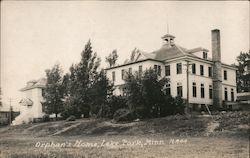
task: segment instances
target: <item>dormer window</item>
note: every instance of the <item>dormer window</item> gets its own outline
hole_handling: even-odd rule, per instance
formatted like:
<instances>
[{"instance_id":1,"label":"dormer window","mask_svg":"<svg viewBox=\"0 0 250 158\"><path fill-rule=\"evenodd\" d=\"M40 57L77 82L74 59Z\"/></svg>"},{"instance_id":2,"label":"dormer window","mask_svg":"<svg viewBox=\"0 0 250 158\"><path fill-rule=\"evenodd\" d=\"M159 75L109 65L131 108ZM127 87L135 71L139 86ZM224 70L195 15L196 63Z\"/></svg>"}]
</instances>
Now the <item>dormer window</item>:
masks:
<instances>
[{"instance_id":1,"label":"dormer window","mask_svg":"<svg viewBox=\"0 0 250 158\"><path fill-rule=\"evenodd\" d=\"M207 52L203 52L203 59L207 59Z\"/></svg>"}]
</instances>

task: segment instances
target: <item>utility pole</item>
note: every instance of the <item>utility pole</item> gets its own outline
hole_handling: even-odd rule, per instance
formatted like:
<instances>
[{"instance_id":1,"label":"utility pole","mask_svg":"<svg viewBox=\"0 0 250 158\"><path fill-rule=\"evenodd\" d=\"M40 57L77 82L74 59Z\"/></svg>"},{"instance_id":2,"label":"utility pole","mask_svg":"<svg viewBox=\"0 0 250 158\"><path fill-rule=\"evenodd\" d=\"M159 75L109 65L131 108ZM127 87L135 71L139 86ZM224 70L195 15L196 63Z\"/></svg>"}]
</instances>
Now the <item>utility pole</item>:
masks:
<instances>
[{"instance_id":1,"label":"utility pole","mask_svg":"<svg viewBox=\"0 0 250 158\"><path fill-rule=\"evenodd\" d=\"M186 70L187 86L187 101L185 111L186 114L190 113L189 112L188 107L189 109L189 66L191 65L189 60L186 60L187 63L186 66L187 69Z\"/></svg>"},{"instance_id":2,"label":"utility pole","mask_svg":"<svg viewBox=\"0 0 250 158\"><path fill-rule=\"evenodd\" d=\"M9 123L10 125L12 121L10 120L12 120L11 116L12 112L12 108L11 104L12 102L12 98L9 98L9 105L10 107L9 111L10 109L9 116Z\"/></svg>"}]
</instances>

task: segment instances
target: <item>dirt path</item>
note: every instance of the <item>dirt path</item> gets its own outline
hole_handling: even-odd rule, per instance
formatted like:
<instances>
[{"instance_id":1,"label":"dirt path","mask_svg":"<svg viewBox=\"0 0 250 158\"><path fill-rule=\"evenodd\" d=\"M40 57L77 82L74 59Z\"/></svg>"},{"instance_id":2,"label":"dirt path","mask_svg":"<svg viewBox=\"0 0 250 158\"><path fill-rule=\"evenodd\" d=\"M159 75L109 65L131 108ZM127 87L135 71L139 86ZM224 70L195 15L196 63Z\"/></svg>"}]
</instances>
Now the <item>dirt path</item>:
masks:
<instances>
[{"instance_id":1,"label":"dirt path","mask_svg":"<svg viewBox=\"0 0 250 158\"><path fill-rule=\"evenodd\" d=\"M78 123L72 125L68 127L63 128L62 130L58 131L55 133L49 136L55 136L63 133L67 131L78 127L81 123L82 122Z\"/></svg>"},{"instance_id":2,"label":"dirt path","mask_svg":"<svg viewBox=\"0 0 250 158\"><path fill-rule=\"evenodd\" d=\"M113 127L130 127L135 126L141 123L142 122L137 122L123 123L113 123L110 121L105 121L104 124L105 125Z\"/></svg>"}]
</instances>

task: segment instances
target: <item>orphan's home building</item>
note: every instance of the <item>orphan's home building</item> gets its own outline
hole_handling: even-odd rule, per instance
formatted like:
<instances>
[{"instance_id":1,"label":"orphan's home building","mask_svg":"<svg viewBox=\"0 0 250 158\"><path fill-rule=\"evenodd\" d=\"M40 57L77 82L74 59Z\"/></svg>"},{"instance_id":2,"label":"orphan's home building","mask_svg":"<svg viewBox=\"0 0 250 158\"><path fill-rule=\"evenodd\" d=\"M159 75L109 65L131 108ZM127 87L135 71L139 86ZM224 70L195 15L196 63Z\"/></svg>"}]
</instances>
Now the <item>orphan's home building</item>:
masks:
<instances>
[{"instance_id":1,"label":"orphan's home building","mask_svg":"<svg viewBox=\"0 0 250 158\"><path fill-rule=\"evenodd\" d=\"M220 37L220 30L212 30L212 58L210 58L209 51L206 49L200 47L192 49L187 49L175 44L175 38L173 35L167 34L162 37L164 43L161 48L155 51L148 53L138 50L134 55L134 59L125 64L111 67L106 69L107 76L115 85L114 95L124 95L124 88L126 73L142 72L150 68L154 69L158 73L159 77L168 77L170 82L165 86L164 91L173 96L180 96L189 102L189 109L196 110L205 109L205 105L228 108L237 108L234 102L236 99L236 67L225 64L221 62ZM44 115L44 111L42 107L44 90L46 83L46 79L42 78L37 80L28 81L25 87L20 90L22 93L22 99L20 102L20 114L12 123L15 125L29 122L36 118L40 118Z\"/></svg>"},{"instance_id":2,"label":"orphan's home building","mask_svg":"<svg viewBox=\"0 0 250 158\"><path fill-rule=\"evenodd\" d=\"M139 74L146 70L151 68L155 70L159 77L168 77L170 82L166 86L164 90L167 94L174 96L180 96L189 102L189 110L198 110L206 108L206 106L211 107L227 108L231 109L236 108L234 102L236 99L236 67L226 64L221 62L220 34L220 30L215 29L211 31L212 39L212 54L207 49L200 47L189 49L183 48L175 43L175 38L173 35L167 34L162 37L163 43L162 47L159 49L149 53L138 50L134 57L134 60L124 64L111 67L106 69L107 78L113 82L115 87L114 94L117 95L125 95L124 90L125 78L127 73L133 73L137 71Z\"/></svg>"}]
</instances>

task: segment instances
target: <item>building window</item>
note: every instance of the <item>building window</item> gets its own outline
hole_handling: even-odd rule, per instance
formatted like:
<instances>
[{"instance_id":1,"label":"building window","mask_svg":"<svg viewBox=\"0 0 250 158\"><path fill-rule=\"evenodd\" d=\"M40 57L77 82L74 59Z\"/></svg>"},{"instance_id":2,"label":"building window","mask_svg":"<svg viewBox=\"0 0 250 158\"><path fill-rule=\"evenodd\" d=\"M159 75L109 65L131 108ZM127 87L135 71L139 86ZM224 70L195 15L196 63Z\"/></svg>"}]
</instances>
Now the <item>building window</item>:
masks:
<instances>
[{"instance_id":1,"label":"building window","mask_svg":"<svg viewBox=\"0 0 250 158\"><path fill-rule=\"evenodd\" d=\"M122 81L124 79L125 71L123 68L121 71L121 76L122 74L121 78L122 76Z\"/></svg>"},{"instance_id":2,"label":"building window","mask_svg":"<svg viewBox=\"0 0 250 158\"><path fill-rule=\"evenodd\" d=\"M168 66L165 66L165 76L170 76L170 65L166 65Z\"/></svg>"},{"instance_id":3,"label":"building window","mask_svg":"<svg viewBox=\"0 0 250 158\"><path fill-rule=\"evenodd\" d=\"M132 74L132 68L129 68L129 74Z\"/></svg>"},{"instance_id":4,"label":"building window","mask_svg":"<svg viewBox=\"0 0 250 158\"><path fill-rule=\"evenodd\" d=\"M115 71L113 71L112 74L112 81L115 81Z\"/></svg>"},{"instance_id":5,"label":"building window","mask_svg":"<svg viewBox=\"0 0 250 158\"><path fill-rule=\"evenodd\" d=\"M228 71L224 70L224 80L227 80L227 72Z\"/></svg>"},{"instance_id":6,"label":"building window","mask_svg":"<svg viewBox=\"0 0 250 158\"><path fill-rule=\"evenodd\" d=\"M208 67L208 76L211 77L212 77L212 67Z\"/></svg>"},{"instance_id":7,"label":"building window","mask_svg":"<svg viewBox=\"0 0 250 158\"><path fill-rule=\"evenodd\" d=\"M203 76L204 76L204 66L202 65L200 65L200 75Z\"/></svg>"},{"instance_id":8,"label":"building window","mask_svg":"<svg viewBox=\"0 0 250 158\"><path fill-rule=\"evenodd\" d=\"M232 87L231 92L231 101L232 101L236 100L234 98L234 89Z\"/></svg>"},{"instance_id":9,"label":"building window","mask_svg":"<svg viewBox=\"0 0 250 158\"><path fill-rule=\"evenodd\" d=\"M203 59L207 59L207 52L203 52Z\"/></svg>"},{"instance_id":10,"label":"building window","mask_svg":"<svg viewBox=\"0 0 250 158\"><path fill-rule=\"evenodd\" d=\"M196 74L196 64L194 62L192 65L192 74Z\"/></svg>"},{"instance_id":11,"label":"building window","mask_svg":"<svg viewBox=\"0 0 250 158\"><path fill-rule=\"evenodd\" d=\"M212 97L213 93L212 85L209 85L209 99L212 99L213 95Z\"/></svg>"},{"instance_id":12,"label":"building window","mask_svg":"<svg viewBox=\"0 0 250 158\"><path fill-rule=\"evenodd\" d=\"M45 89L42 89L42 96L45 97Z\"/></svg>"},{"instance_id":13,"label":"building window","mask_svg":"<svg viewBox=\"0 0 250 158\"><path fill-rule=\"evenodd\" d=\"M157 73L160 77L161 75L161 66L159 64L158 67Z\"/></svg>"},{"instance_id":14,"label":"building window","mask_svg":"<svg viewBox=\"0 0 250 158\"><path fill-rule=\"evenodd\" d=\"M139 68L139 74L141 77L142 73L142 65L140 65Z\"/></svg>"},{"instance_id":15,"label":"building window","mask_svg":"<svg viewBox=\"0 0 250 158\"><path fill-rule=\"evenodd\" d=\"M197 95L196 83L194 81L193 83L193 97L196 97Z\"/></svg>"},{"instance_id":16,"label":"building window","mask_svg":"<svg viewBox=\"0 0 250 158\"><path fill-rule=\"evenodd\" d=\"M201 84L201 98L205 98L205 93L204 84Z\"/></svg>"},{"instance_id":17,"label":"building window","mask_svg":"<svg viewBox=\"0 0 250 158\"><path fill-rule=\"evenodd\" d=\"M177 74L181 74L182 72L182 64L181 63L177 63L176 67L177 69Z\"/></svg>"},{"instance_id":18,"label":"building window","mask_svg":"<svg viewBox=\"0 0 250 158\"><path fill-rule=\"evenodd\" d=\"M166 95L171 95L171 89L170 84L167 84L166 87Z\"/></svg>"},{"instance_id":19,"label":"building window","mask_svg":"<svg viewBox=\"0 0 250 158\"><path fill-rule=\"evenodd\" d=\"M157 65L154 65L154 70L156 74L157 72Z\"/></svg>"},{"instance_id":20,"label":"building window","mask_svg":"<svg viewBox=\"0 0 250 158\"><path fill-rule=\"evenodd\" d=\"M161 66L159 65L154 65L154 69L157 74L157 75L161 76Z\"/></svg>"},{"instance_id":21,"label":"building window","mask_svg":"<svg viewBox=\"0 0 250 158\"><path fill-rule=\"evenodd\" d=\"M228 101L228 95L227 88L224 88L224 95L225 101Z\"/></svg>"},{"instance_id":22,"label":"building window","mask_svg":"<svg viewBox=\"0 0 250 158\"><path fill-rule=\"evenodd\" d=\"M177 83L177 95L181 97L183 96L182 89L182 84L181 83Z\"/></svg>"}]
</instances>

